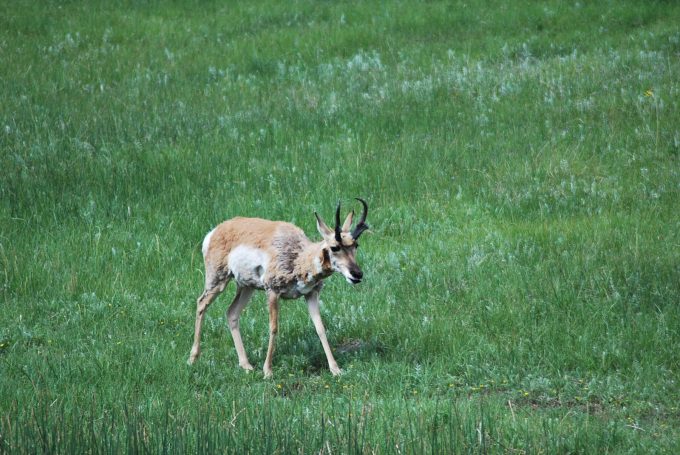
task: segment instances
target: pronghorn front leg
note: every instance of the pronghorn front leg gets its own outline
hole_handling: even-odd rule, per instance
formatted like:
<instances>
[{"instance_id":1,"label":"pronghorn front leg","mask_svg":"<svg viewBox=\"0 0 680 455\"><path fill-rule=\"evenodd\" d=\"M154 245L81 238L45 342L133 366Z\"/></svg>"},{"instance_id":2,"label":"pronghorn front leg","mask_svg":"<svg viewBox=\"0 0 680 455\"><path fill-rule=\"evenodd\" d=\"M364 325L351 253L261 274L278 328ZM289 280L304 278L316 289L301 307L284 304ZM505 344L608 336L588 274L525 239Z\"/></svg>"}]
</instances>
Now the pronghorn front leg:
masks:
<instances>
[{"instance_id":1,"label":"pronghorn front leg","mask_svg":"<svg viewBox=\"0 0 680 455\"><path fill-rule=\"evenodd\" d=\"M263 369L265 378L269 378L272 377L272 360L274 351L275 339L278 329L279 296L275 293L269 290L268 295L269 317L269 325L270 329L268 349Z\"/></svg>"},{"instance_id":2,"label":"pronghorn front leg","mask_svg":"<svg viewBox=\"0 0 680 455\"><path fill-rule=\"evenodd\" d=\"M330 371L334 375L342 374L342 370L339 368L328 343L324 326L320 316L319 297L319 293L316 291L305 296L308 306L309 313L317 333L319 337L327 359Z\"/></svg>"},{"instance_id":3,"label":"pronghorn front leg","mask_svg":"<svg viewBox=\"0 0 680 455\"><path fill-rule=\"evenodd\" d=\"M240 332L240 328L239 319L242 311L248 303L253 292L253 288L244 288L238 287L236 296L227 311L227 319L231 334L233 339L239 362L239 367L252 372L253 368L248 359L243 344Z\"/></svg>"}]
</instances>

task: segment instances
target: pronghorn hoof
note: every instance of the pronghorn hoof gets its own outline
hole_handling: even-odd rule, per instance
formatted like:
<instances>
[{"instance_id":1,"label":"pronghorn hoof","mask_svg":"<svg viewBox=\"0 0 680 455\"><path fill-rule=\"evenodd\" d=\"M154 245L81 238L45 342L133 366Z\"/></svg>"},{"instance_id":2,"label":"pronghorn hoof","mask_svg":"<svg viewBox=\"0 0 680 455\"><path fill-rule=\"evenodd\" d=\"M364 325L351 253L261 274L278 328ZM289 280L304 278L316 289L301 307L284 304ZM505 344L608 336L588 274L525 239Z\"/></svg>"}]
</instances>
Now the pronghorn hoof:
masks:
<instances>
[{"instance_id":1,"label":"pronghorn hoof","mask_svg":"<svg viewBox=\"0 0 680 455\"><path fill-rule=\"evenodd\" d=\"M266 370L265 368L264 373L264 378L269 379L271 379L273 377L273 373L272 370Z\"/></svg>"},{"instance_id":2,"label":"pronghorn hoof","mask_svg":"<svg viewBox=\"0 0 680 455\"><path fill-rule=\"evenodd\" d=\"M330 370L333 375L334 376L338 376L342 374L343 374L343 370L342 370L338 367L334 367L336 368L331 368Z\"/></svg>"},{"instance_id":3,"label":"pronghorn hoof","mask_svg":"<svg viewBox=\"0 0 680 455\"><path fill-rule=\"evenodd\" d=\"M249 372L254 370L254 367L249 363L245 364L240 364L239 366L243 369Z\"/></svg>"}]
</instances>

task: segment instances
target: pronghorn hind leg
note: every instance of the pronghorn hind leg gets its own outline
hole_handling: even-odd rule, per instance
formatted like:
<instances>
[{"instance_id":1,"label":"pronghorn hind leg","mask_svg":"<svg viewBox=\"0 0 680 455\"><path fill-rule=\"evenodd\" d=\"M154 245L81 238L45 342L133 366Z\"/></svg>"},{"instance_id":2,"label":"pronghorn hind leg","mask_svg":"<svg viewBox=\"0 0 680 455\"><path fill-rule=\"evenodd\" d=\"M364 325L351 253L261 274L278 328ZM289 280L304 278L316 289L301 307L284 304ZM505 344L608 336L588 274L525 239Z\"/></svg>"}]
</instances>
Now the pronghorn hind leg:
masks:
<instances>
[{"instance_id":1,"label":"pronghorn hind leg","mask_svg":"<svg viewBox=\"0 0 680 455\"><path fill-rule=\"evenodd\" d=\"M230 331L233 339L239 362L239 367L252 372L253 368L248 359L243 344L240 332L239 320L241 313L249 301L254 289L250 288L241 288L239 287L233 301L227 311L227 319Z\"/></svg>"},{"instance_id":2,"label":"pronghorn hind leg","mask_svg":"<svg viewBox=\"0 0 680 455\"><path fill-rule=\"evenodd\" d=\"M217 285L206 289L197 300L197 305L194 340L190 355L187 362L189 365L193 364L200 355L200 344L202 324L205 313L207 309L214 300L225 288L229 280L227 280Z\"/></svg>"}]
</instances>

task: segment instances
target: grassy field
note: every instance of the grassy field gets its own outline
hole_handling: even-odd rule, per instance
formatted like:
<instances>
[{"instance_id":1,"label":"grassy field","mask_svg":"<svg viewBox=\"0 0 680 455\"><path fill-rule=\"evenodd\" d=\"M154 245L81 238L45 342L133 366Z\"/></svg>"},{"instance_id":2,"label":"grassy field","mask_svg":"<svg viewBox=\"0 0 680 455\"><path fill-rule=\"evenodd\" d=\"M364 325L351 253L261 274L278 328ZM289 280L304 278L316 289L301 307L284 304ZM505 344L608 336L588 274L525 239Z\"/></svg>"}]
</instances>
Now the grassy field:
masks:
<instances>
[{"instance_id":1,"label":"grassy field","mask_svg":"<svg viewBox=\"0 0 680 455\"><path fill-rule=\"evenodd\" d=\"M680 453L680 3L656 1L314 2L45 2L0 1L0 453L188 453ZM207 312L200 360L190 368L186 363L192 341L195 303L204 283L200 243L212 226L237 214L292 221L317 240L313 210L330 220L338 198L349 208L357 195L369 201L371 233L364 234L359 258L366 280L353 288L337 275L325 283L322 314L343 375L332 378L303 300L283 303L273 379L240 370L224 316L234 285ZM259 293L244 313L240 326L251 361L261 369L268 336L265 298Z\"/></svg>"}]
</instances>

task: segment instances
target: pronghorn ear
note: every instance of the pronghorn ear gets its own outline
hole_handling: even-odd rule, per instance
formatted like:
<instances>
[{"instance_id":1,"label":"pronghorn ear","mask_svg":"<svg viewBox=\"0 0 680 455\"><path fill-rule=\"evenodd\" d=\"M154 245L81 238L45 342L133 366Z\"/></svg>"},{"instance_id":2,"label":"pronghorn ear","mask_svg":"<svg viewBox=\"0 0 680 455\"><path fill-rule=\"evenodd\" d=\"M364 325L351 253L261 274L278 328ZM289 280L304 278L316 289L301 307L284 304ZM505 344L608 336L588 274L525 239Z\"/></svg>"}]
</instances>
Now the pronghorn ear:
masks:
<instances>
[{"instance_id":1,"label":"pronghorn ear","mask_svg":"<svg viewBox=\"0 0 680 455\"><path fill-rule=\"evenodd\" d=\"M325 239L329 237L332 238L334 235L334 231L328 227L318 214L317 212L314 212L315 216L317 220L317 228L319 232L324 238Z\"/></svg>"},{"instance_id":2,"label":"pronghorn ear","mask_svg":"<svg viewBox=\"0 0 680 455\"><path fill-rule=\"evenodd\" d=\"M354 214L354 210L352 210L347 216L343 224L342 229L343 232L349 232L351 228Z\"/></svg>"}]
</instances>

